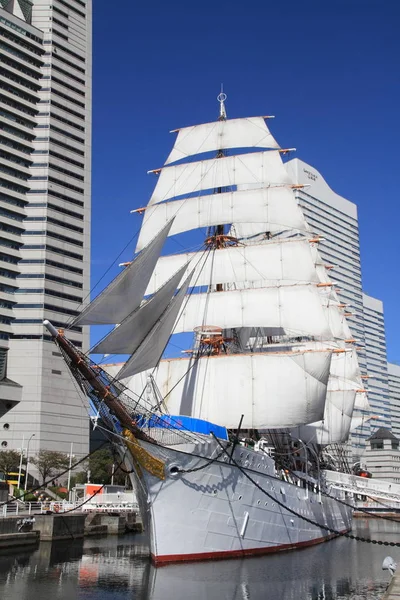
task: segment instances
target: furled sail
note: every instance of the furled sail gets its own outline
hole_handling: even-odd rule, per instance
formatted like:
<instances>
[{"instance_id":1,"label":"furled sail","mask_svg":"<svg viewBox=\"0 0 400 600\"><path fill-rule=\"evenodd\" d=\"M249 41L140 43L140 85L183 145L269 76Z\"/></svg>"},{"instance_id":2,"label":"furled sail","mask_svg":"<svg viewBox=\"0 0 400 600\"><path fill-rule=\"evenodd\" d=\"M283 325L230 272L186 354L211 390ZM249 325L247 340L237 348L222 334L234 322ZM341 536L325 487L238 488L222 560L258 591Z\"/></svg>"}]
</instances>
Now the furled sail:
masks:
<instances>
[{"instance_id":1,"label":"furled sail","mask_svg":"<svg viewBox=\"0 0 400 600\"><path fill-rule=\"evenodd\" d=\"M319 282L315 269L314 258L308 240L304 239L293 239L291 240L278 241L271 240L263 244L250 246L232 246L216 250L207 250L202 252L170 255L160 257L152 274L146 294L152 294L179 268L187 262L187 269L194 269L192 284L198 286L233 283L238 282L254 282L262 280L266 280L270 286L279 284Z\"/></svg>"},{"instance_id":2,"label":"furled sail","mask_svg":"<svg viewBox=\"0 0 400 600\"><path fill-rule=\"evenodd\" d=\"M203 419L232 428L236 428L242 414L244 415L243 428L260 428L287 427L300 423L308 423L323 416L331 356L331 352L305 352L301 353L225 355L195 359L174 359L161 361L154 376L156 382L171 414L181 414ZM126 381L130 389L139 395L146 384L144 373Z\"/></svg>"},{"instance_id":3,"label":"furled sail","mask_svg":"<svg viewBox=\"0 0 400 600\"><path fill-rule=\"evenodd\" d=\"M140 305L151 276L171 227L173 221L169 221L157 234L136 258L84 309L74 321L72 325L113 324L119 323Z\"/></svg>"},{"instance_id":4,"label":"furled sail","mask_svg":"<svg viewBox=\"0 0 400 600\"><path fill-rule=\"evenodd\" d=\"M216 188L250 184L265 185L290 184L291 179L283 165L278 149L269 151L230 156L188 163L162 168L155 189L149 201L149 205L165 201L170 198L206 190L212 190Z\"/></svg>"},{"instance_id":5,"label":"furled sail","mask_svg":"<svg viewBox=\"0 0 400 600\"><path fill-rule=\"evenodd\" d=\"M135 352L154 326L159 320L166 309L179 284L186 269L187 265L185 263L174 275L165 282L163 286L158 289L152 298L139 307L121 322L120 325L111 332L93 348L92 353L123 354L131 354Z\"/></svg>"},{"instance_id":6,"label":"furled sail","mask_svg":"<svg viewBox=\"0 0 400 600\"><path fill-rule=\"evenodd\" d=\"M136 374L156 366L160 359L173 329L176 318L184 300L193 272L191 272L183 283L181 288L171 301L166 309L159 319L154 325L146 337L118 373L118 378L128 377Z\"/></svg>"},{"instance_id":7,"label":"furled sail","mask_svg":"<svg viewBox=\"0 0 400 600\"><path fill-rule=\"evenodd\" d=\"M173 216L174 220L169 235L173 235L198 228L234 223L246 223L250 220L253 222L263 224L264 230L273 233L279 232L283 230L293 230L308 231L303 214L294 197L292 190L282 185L268 187L206 195L156 204L146 209L136 249L140 251Z\"/></svg>"},{"instance_id":8,"label":"furled sail","mask_svg":"<svg viewBox=\"0 0 400 600\"><path fill-rule=\"evenodd\" d=\"M263 117L251 117L246 118L227 120L221 120L214 122L179 129L178 135L173 148L165 164L167 164L201 153L213 151L218 151L233 148L243 148L252 147L278 149L279 145L270 132Z\"/></svg>"}]
</instances>

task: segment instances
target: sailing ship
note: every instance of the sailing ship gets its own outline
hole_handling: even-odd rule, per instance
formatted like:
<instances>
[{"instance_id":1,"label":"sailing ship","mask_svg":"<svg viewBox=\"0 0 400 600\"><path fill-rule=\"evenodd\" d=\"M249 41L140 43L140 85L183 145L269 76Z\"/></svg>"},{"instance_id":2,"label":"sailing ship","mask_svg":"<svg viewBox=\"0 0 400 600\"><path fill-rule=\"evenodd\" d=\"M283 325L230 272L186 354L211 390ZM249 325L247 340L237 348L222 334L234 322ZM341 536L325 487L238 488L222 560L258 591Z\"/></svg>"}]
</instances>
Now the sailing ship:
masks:
<instances>
[{"instance_id":1,"label":"sailing ship","mask_svg":"<svg viewBox=\"0 0 400 600\"><path fill-rule=\"evenodd\" d=\"M164 166L151 172L158 179L147 206L134 212L144 213L136 249L137 255L96 298L85 307L70 325L116 325L90 352L94 354L115 354L129 357L122 363L101 368L74 346L63 333L44 321L95 413L95 420L115 446L136 491L150 540L151 555L155 564L262 554L312 545L351 529L352 509L344 495L331 491L324 481L324 469L330 460L329 445L347 441L351 429L357 425L352 413L369 405L362 384L354 340L346 320L346 306L340 302L328 269L317 250L321 238L312 234L295 197L298 185L290 179L282 159L291 149L282 149L267 128L268 117L227 119L225 106L226 94L219 94L220 117L214 122L174 130L177 138ZM171 336L184 333L193 335L192 347L179 357L162 358ZM181 235L191 246L182 253L161 255L167 238ZM193 249L198 232L205 231L200 247Z\"/></svg>"}]
</instances>

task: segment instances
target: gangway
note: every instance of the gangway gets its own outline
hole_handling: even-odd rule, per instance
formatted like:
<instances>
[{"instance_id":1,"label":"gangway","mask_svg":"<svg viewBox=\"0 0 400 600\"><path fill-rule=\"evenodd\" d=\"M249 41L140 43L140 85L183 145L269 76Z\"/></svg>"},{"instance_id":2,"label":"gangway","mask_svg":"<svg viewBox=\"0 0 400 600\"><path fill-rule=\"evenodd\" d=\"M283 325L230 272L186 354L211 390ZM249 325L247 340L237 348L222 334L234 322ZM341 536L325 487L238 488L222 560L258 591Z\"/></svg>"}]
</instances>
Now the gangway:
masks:
<instances>
[{"instance_id":1,"label":"gangway","mask_svg":"<svg viewBox=\"0 0 400 600\"><path fill-rule=\"evenodd\" d=\"M324 471L327 485L334 489L338 489L353 494L356 501L356 506L368 508L377 508L400 509L400 485L382 480L357 476L340 472L330 471ZM369 497L364 499L359 497Z\"/></svg>"}]
</instances>

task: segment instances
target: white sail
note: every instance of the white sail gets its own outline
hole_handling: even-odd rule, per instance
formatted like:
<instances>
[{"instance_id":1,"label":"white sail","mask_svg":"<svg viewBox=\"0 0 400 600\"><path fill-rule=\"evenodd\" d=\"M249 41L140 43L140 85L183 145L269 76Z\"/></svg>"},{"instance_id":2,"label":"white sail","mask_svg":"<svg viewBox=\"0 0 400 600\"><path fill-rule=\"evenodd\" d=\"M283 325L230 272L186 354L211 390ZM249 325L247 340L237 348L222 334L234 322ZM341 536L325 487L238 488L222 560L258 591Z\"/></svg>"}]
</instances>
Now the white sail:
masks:
<instances>
[{"instance_id":1,"label":"white sail","mask_svg":"<svg viewBox=\"0 0 400 600\"><path fill-rule=\"evenodd\" d=\"M173 329L174 323L185 297L193 272L191 272L182 285L180 290L174 297L167 308L148 334L119 372L118 375L119 378L131 376L156 366L160 359Z\"/></svg>"},{"instance_id":2,"label":"white sail","mask_svg":"<svg viewBox=\"0 0 400 600\"><path fill-rule=\"evenodd\" d=\"M231 340L226 355L162 361L157 368L156 381L172 413L191 415L235 428L243 412L245 419L244 427L297 427L304 440L325 444L347 440L354 410L368 404L362 395L360 373L355 351L348 352L346 341L353 338L345 317L346 310L337 296L330 270L326 269L316 244L311 243L311 232L291 188L292 181L282 162L278 146L262 118L222 120L179 130L174 146L163 168L156 171L158 180L145 212L137 247L140 251L161 227L174 216L169 236L201 228L231 225L231 236L240 238L239 245L170 255L159 258L146 290L146 294L153 294L179 269L193 270L193 288L209 288L206 293L195 290L183 300L182 289L158 319L158 311L153 312L153 326L141 343L135 342L136 330L143 333L151 320L150 316L143 321L136 316L137 324L111 333L107 342L119 339L118 351L135 349L132 356L119 373L119 377L131 377L132 386L144 384L145 370L158 363L169 334L191 332L202 326L220 327L223 336ZM271 149L193 161L194 155L233 148ZM243 354L235 354L232 349L246 348ZM134 315L144 314L147 304ZM104 345L100 349L109 351L111 347Z\"/></svg>"},{"instance_id":3,"label":"white sail","mask_svg":"<svg viewBox=\"0 0 400 600\"><path fill-rule=\"evenodd\" d=\"M330 352L304 352L306 353L225 355L196 359L174 359L161 361L153 376L171 414L181 414L203 419L232 428L237 427L240 417L244 414L243 428L266 428L287 427L300 423L308 423L323 416L331 356ZM145 378L143 374L124 382L135 393L141 393L145 384Z\"/></svg>"},{"instance_id":4,"label":"white sail","mask_svg":"<svg viewBox=\"0 0 400 600\"><path fill-rule=\"evenodd\" d=\"M352 432L359 427L366 425L370 419L370 417L363 415L365 416L353 416L351 420L350 428L350 432Z\"/></svg>"},{"instance_id":5,"label":"white sail","mask_svg":"<svg viewBox=\"0 0 400 600\"><path fill-rule=\"evenodd\" d=\"M362 387L360 367L359 366L357 354L355 349L349 349L345 352L335 353L332 359L331 368L331 375L336 378L340 385L341 381L352 382L354 389L358 389ZM340 388L332 387L332 389L342 389Z\"/></svg>"},{"instance_id":6,"label":"white sail","mask_svg":"<svg viewBox=\"0 0 400 600\"><path fill-rule=\"evenodd\" d=\"M352 417L346 414L333 405L330 400L332 395L328 390L325 408L324 420L313 424L303 426L295 429L292 435L300 439L306 443L312 443L322 445L328 445L334 443L343 443L348 440L352 419ZM340 392L344 402L349 405L354 405L355 392L351 390Z\"/></svg>"},{"instance_id":7,"label":"white sail","mask_svg":"<svg viewBox=\"0 0 400 600\"><path fill-rule=\"evenodd\" d=\"M249 118L223 120L180 129L173 148L165 164L168 164L200 153L235 148L259 147L260 148L272 148L277 149L279 146L267 127L263 117L251 117Z\"/></svg>"},{"instance_id":8,"label":"white sail","mask_svg":"<svg viewBox=\"0 0 400 600\"><path fill-rule=\"evenodd\" d=\"M120 325L111 332L93 348L92 353L121 354L132 354L144 340L151 330L161 317L171 300L186 269L186 263L179 270L160 287L151 299L146 302L129 315Z\"/></svg>"},{"instance_id":9,"label":"white sail","mask_svg":"<svg viewBox=\"0 0 400 600\"><path fill-rule=\"evenodd\" d=\"M163 227L141 253L86 307L73 321L73 325L112 324L119 323L140 305L154 268L160 255L162 247L167 237L173 221L169 221Z\"/></svg>"},{"instance_id":10,"label":"white sail","mask_svg":"<svg viewBox=\"0 0 400 600\"><path fill-rule=\"evenodd\" d=\"M250 220L257 223L263 224L264 231L275 233L285 230L297 230L304 231L308 230L303 214L294 197L292 190L282 186L272 186L272 187L221 193L189 198L153 205L146 209L136 249L138 251L143 248L161 227L174 216L174 220L169 235L173 235L198 228L234 223L246 223Z\"/></svg>"},{"instance_id":11,"label":"white sail","mask_svg":"<svg viewBox=\"0 0 400 600\"><path fill-rule=\"evenodd\" d=\"M196 286L212 285L217 283L226 284L237 282L253 282L261 280L267 280L270 286L279 284L318 282L313 258L308 240L300 239L296 240L276 241L272 240L260 245L246 246L232 246L214 251L210 250L202 252L162 256L157 263L145 294L151 294L173 275L175 271L187 262L187 272L194 268L192 284Z\"/></svg>"},{"instance_id":12,"label":"white sail","mask_svg":"<svg viewBox=\"0 0 400 600\"><path fill-rule=\"evenodd\" d=\"M241 185L265 185L288 184L293 183L283 164L278 150L269 150L271 151L244 154L188 163L162 168L155 189L149 201L149 205L161 202L170 198L211 189Z\"/></svg>"},{"instance_id":13,"label":"white sail","mask_svg":"<svg viewBox=\"0 0 400 600\"><path fill-rule=\"evenodd\" d=\"M333 335L335 339L348 340L354 338L351 332L345 316L342 309L337 305L330 303L328 307L329 321Z\"/></svg>"},{"instance_id":14,"label":"white sail","mask_svg":"<svg viewBox=\"0 0 400 600\"><path fill-rule=\"evenodd\" d=\"M220 327L224 329L246 327L264 327L283 328L287 334L302 336L307 335L329 340L333 337L327 321L325 309L322 305L317 287L310 285L295 285L286 287L242 289L223 292L192 294L183 308L177 322L175 329L175 333L190 332L200 325L211 325Z\"/></svg>"},{"instance_id":15,"label":"white sail","mask_svg":"<svg viewBox=\"0 0 400 600\"><path fill-rule=\"evenodd\" d=\"M311 442L323 445L334 443L342 443L348 440L357 393L361 386L360 372L356 352L353 350L348 352L334 353L332 357L323 421L296 428L293 432L294 436L299 438L306 443Z\"/></svg>"},{"instance_id":16,"label":"white sail","mask_svg":"<svg viewBox=\"0 0 400 600\"><path fill-rule=\"evenodd\" d=\"M369 411L371 408L369 403L368 398L367 392L364 391L356 393L356 397L355 404L354 408L358 410L367 411Z\"/></svg>"}]
</instances>

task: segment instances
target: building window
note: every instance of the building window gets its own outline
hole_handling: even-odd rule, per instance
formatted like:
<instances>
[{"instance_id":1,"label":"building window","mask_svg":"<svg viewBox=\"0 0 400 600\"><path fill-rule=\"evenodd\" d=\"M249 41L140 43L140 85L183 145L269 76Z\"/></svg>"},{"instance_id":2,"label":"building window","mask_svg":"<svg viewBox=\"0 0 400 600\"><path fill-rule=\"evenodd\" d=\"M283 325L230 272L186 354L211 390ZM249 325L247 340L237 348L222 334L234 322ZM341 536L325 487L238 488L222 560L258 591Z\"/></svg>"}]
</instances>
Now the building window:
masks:
<instances>
[{"instance_id":1,"label":"building window","mask_svg":"<svg viewBox=\"0 0 400 600\"><path fill-rule=\"evenodd\" d=\"M376 442L371 442L371 449L374 450L378 449L382 449L384 448L383 441L374 441Z\"/></svg>"}]
</instances>

